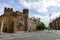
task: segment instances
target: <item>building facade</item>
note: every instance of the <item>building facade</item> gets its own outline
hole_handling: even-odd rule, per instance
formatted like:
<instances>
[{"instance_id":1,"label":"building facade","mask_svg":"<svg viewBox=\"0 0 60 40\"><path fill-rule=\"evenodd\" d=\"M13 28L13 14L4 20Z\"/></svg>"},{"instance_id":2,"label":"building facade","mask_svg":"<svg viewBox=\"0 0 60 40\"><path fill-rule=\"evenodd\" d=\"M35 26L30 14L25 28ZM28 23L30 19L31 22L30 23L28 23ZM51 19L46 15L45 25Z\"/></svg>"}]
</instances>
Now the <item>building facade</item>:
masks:
<instances>
[{"instance_id":1,"label":"building facade","mask_svg":"<svg viewBox=\"0 0 60 40\"><path fill-rule=\"evenodd\" d=\"M3 32L12 33L17 31L28 31L28 30L35 30L36 29L36 22L33 21L28 18L28 13L29 13L29 10L28 9L23 9L23 12L15 11L13 10L13 8L6 8L6 7L4 8L4 14L0 16L0 30L2 26L2 22L3 22ZM37 20L36 20L37 21ZM3 21L4 21L4 22Z\"/></svg>"},{"instance_id":2,"label":"building facade","mask_svg":"<svg viewBox=\"0 0 60 40\"><path fill-rule=\"evenodd\" d=\"M49 24L51 29L58 30L60 30L60 17L57 18L50 23Z\"/></svg>"}]
</instances>

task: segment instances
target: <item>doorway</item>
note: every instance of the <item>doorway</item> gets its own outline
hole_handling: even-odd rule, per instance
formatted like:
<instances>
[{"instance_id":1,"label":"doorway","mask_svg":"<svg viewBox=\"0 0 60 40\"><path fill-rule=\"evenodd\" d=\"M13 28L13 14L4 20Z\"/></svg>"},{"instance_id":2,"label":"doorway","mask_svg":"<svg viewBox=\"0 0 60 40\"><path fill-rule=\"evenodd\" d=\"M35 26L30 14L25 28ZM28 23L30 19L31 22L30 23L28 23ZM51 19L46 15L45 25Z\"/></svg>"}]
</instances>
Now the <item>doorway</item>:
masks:
<instances>
[{"instance_id":1,"label":"doorway","mask_svg":"<svg viewBox=\"0 0 60 40\"><path fill-rule=\"evenodd\" d=\"M6 33L13 33L14 31L14 23L11 21L6 21L3 25L3 32Z\"/></svg>"}]
</instances>

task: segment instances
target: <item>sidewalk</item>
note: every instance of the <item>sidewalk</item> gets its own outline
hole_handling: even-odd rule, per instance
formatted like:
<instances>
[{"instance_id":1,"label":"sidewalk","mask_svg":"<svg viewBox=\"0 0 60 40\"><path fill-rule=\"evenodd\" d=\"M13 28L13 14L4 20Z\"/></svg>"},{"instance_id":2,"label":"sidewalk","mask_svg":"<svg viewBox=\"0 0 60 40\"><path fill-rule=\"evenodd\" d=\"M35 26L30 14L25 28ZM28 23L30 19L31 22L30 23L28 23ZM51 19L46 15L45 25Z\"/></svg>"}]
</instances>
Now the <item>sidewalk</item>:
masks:
<instances>
[{"instance_id":1,"label":"sidewalk","mask_svg":"<svg viewBox=\"0 0 60 40\"><path fill-rule=\"evenodd\" d=\"M0 37L6 37L11 36L14 35L12 36L17 35L21 35L29 33L30 32L21 31L19 31L15 33L4 33L0 34Z\"/></svg>"}]
</instances>

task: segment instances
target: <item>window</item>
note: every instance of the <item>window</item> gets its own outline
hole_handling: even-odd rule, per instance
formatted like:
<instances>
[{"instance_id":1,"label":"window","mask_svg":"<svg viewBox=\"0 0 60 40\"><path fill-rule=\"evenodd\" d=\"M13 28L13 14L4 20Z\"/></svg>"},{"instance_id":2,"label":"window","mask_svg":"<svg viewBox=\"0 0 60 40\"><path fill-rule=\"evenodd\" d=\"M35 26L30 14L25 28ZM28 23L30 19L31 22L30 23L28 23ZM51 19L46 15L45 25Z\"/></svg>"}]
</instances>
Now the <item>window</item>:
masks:
<instances>
[{"instance_id":1,"label":"window","mask_svg":"<svg viewBox=\"0 0 60 40\"><path fill-rule=\"evenodd\" d=\"M23 17L21 16L20 15L19 20L23 21Z\"/></svg>"}]
</instances>

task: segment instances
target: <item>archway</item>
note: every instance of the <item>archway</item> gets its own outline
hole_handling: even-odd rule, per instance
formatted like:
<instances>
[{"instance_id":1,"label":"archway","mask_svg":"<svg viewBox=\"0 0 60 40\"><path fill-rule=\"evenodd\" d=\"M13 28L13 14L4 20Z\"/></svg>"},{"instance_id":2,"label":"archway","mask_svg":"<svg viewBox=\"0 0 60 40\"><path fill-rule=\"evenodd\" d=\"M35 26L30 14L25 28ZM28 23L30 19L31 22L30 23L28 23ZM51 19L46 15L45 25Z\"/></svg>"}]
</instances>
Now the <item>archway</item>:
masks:
<instances>
[{"instance_id":1,"label":"archway","mask_svg":"<svg viewBox=\"0 0 60 40\"><path fill-rule=\"evenodd\" d=\"M14 23L12 19L8 19L8 21L5 20L4 24L3 25L3 32L9 33L13 33L14 31Z\"/></svg>"}]
</instances>

